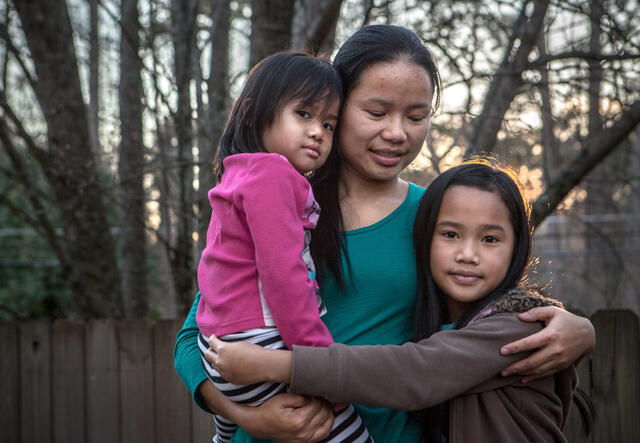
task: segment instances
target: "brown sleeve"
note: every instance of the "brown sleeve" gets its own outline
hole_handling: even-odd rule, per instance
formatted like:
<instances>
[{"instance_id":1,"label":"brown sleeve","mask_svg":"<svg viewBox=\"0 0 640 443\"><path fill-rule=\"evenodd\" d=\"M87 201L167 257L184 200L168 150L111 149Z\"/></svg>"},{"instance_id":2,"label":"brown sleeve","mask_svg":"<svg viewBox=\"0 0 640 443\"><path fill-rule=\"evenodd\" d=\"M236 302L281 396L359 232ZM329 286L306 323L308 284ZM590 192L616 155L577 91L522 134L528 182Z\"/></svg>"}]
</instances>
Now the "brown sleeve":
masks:
<instances>
[{"instance_id":1,"label":"brown sleeve","mask_svg":"<svg viewBox=\"0 0 640 443\"><path fill-rule=\"evenodd\" d=\"M466 392L481 392L517 382L518 376L500 377L500 371L527 354L503 356L498 352L501 346L539 331L543 325L539 322L527 323L519 320L516 313L495 314L471 324L461 330L443 331L417 343L406 343L400 346L349 346L334 344L327 348L317 348L293 346L293 373L290 391L319 396L335 402L344 402L406 410L416 410L435 405Z\"/></svg>"}]
</instances>

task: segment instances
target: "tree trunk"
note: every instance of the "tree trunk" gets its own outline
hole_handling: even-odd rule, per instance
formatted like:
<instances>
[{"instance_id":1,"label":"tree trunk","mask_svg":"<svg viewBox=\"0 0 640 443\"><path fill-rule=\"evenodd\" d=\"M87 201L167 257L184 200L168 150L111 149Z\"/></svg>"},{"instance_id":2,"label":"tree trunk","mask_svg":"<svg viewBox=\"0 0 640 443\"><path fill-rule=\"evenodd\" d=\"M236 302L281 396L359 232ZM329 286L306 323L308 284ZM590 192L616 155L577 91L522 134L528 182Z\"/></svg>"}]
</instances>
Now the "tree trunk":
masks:
<instances>
[{"instance_id":1,"label":"tree trunk","mask_svg":"<svg viewBox=\"0 0 640 443\"><path fill-rule=\"evenodd\" d=\"M193 299L193 251L194 247L193 234L193 205L194 201L193 176L194 159L192 154L193 142L192 113L190 87L192 76L191 70L195 44L196 30L197 0L172 0L172 29L174 48L175 77L178 95L178 103L175 115L175 126L178 144L177 151L178 191L177 212L175 222L177 230L177 236L173 245L170 259L180 312L185 316L188 312Z\"/></svg>"},{"instance_id":2,"label":"tree trunk","mask_svg":"<svg viewBox=\"0 0 640 443\"><path fill-rule=\"evenodd\" d=\"M229 74L228 70L229 60L229 43L230 15L229 0L213 1L212 7L211 50L209 76L207 83L208 106L204 112L199 114L199 141L198 145L199 159L198 224L198 251L202 251L206 243L206 235L211 213L211 209L208 197L208 192L216 183L214 171L214 159L222 132L226 121L229 98Z\"/></svg>"},{"instance_id":3,"label":"tree trunk","mask_svg":"<svg viewBox=\"0 0 640 443\"><path fill-rule=\"evenodd\" d=\"M38 79L35 92L48 127L47 136L49 147L44 171L60 209L62 226L72 272L68 280L73 306L80 317L122 317L123 308L120 285L120 277L115 258L115 248L107 218L102 189L98 181L98 173L92 153L85 105L82 96L69 16L64 2L52 2L44 0L26 0L14 2L19 15Z\"/></svg>"},{"instance_id":4,"label":"tree trunk","mask_svg":"<svg viewBox=\"0 0 640 443\"><path fill-rule=\"evenodd\" d=\"M544 18L549 5L549 0L533 0L535 7L531 17L527 17L527 13L529 1L524 1L520 15L514 27L514 31L506 48L503 60L493 77L484 100L484 105L480 115L475 120L472 134L465 154L477 154L483 152L490 152L494 149L497 137L506 113L513 99L518 93L523 82L522 73L528 63L528 57L538 40L538 35L543 29ZM512 56L516 42L520 43Z\"/></svg>"},{"instance_id":5,"label":"tree trunk","mask_svg":"<svg viewBox=\"0 0 640 443\"><path fill-rule=\"evenodd\" d=\"M607 225L600 222L601 216L611 214L610 199L613 190L608 177L608 162L604 161L593 169L585 179L587 194L585 201L586 250L583 277L589 290L583 297L583 301L589 306L589 311L595 310L598 306L602 307L602 300L606 300L611 297L615 298L616 287L620 277L619 272L623 268L612 255L612 250L602 246L609 241L607 229ZM589 63L589 101L588 124L589 137L599 134L602 130L603 120L600 114L600 94L602 79L602 68L598 59L590 59ZM600 45L602 10L601 0L590 0L590 52L594 55L599 55L601 51Z\"/></svg>"},{"instance_id":6,"label":"tree trunk","mask_svg":"<svg viewBox=\"0 0 640 443\"><path fill-rule=\"evenodd\" d=\"M343 2L342 0L301 0L296 3L295 14L293 19L291 43L291 48L297 50L303 50L305 49L314 54L321 54L330 55L334 45L336 24L340 13L340 9Z\"/></svg>"},{"instance_id":7,"label":"tree trunk","mask_svg":"<svg viewBox=\"0 0 640 443\"><path fill-rule=\"evenodd\" d=\"M139 44L138 0L121 0L120 82L119 89L121 141L118 164L119 180L120 237L119 242L121 252L125 316L135 318L147 317L148 312L146 266L145 198L143 185L144 167L144 154L142 118L142 102L141 67L138 55Z\"/></svg>"},{"instance_id":8,"label":"tree trunk","mask_svg":"<svg viewBox=\"0 0 640 443\"><path fill-rule=\"evenodd\" d=\"M624 141L640 122L640 100L637 100L625 111L615 123L598 134L589 138L583 143L582 148L574 160L564 165L558 172L555 179L548 185L543 193L532 205L532 225L536 226L542 222L580 181L609 154Z\"/></svg>"},{"instance_id":9,"label":"tree trunk","mask_svg":"<svg viewBox=\"0 0 640 443\"><path fill-rule=\"evenodd\" d=\"M543 174L545 184L549 184L555 177L556 171L560 164L559 151L559 143L555 135L555 124L552 113L551 101L551 95L549 87L549 76L548 67L546 64L539 68L541 78L539 90L541 97L541 119L543 123L542 130L541 140L543 148ZM538 45L538 50L541 58L546 56L546 47L545 36L541 34Z\"/></svg>"},{"instance_id":10,"label":"tree trunk","mask_svg":"<svg viewBox=\"0 0 640 443\"><path fill-rule=\"evenodd\" d=\"M91 143L91 149L96 163L100 166L101 154L101 148L99 138L99 69L100 65L99 58L99 30L98 7L98 0L90 0L90 16L89 57L89 124Z\"/></svg>"},{"instance_id":11,"label":"tree trunk","mask_svg":"<svg viewBox=\"0 0 640 443\"><path fill-rule=\"evenodd\" d=\"M252 0L252 18L250 58L249 65L251 69L258 62L264 58L274 53L288 49L291 43L292 29L292 24L294 12L294 0Z\"/></svg>"}]
</instances>

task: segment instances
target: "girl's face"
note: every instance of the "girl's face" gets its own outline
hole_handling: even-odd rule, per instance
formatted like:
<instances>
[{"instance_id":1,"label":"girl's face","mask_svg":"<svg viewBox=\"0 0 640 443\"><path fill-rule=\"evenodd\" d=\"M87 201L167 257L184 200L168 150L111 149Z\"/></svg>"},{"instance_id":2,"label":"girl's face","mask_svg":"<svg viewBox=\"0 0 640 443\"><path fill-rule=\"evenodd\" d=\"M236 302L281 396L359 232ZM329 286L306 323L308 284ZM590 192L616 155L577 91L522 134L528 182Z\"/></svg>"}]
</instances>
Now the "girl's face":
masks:
<instances>
[{"instance_id":1,"label":"girl's face","mask_svg":"<svg viewBox=\"0 0 640 443\"><path fill-rule=\"evenodd\" d=\"M365 180L387 181L396 179L399 173L414 160L421 148L430 128L430 121L433 86L427 71L420 66L405 60L376 64L364 69L355 87L349 94L343 107L338 135L341 152L341 163L344 173L356 174Z\"/></svg>"},{"instance_id":2,"label":"girl's face","mask_svg":"<svg viewBox=\"0 0 640 443\"><path fill-rule=\"evenodd\" d=\"M337 122L339 107L339 103L337 99L328 105L324 100L305 107L298 101L292 101L284 105L278 112L272 124L263 131L262 138L263 147L267 152L280 154L287 158L298 172L305 173L317 169L325 162L331 150L334 132Z\"/></svg>"},{"instance_id":3,"label":"girl's face","mask_svg":"<svg viewBox=\"0 0 640 443\"><path fill-rule=\"evenodd\" d=\"M498 194L472 187L456 185L448 188L444 193L437 219L431 246L430 259L432 276L435 282L445 295L451 323L455 321L468 309L468 304L483 298L499 285L505 277L509 267L514 247L515 235L508 209Z\"/></svg>"}]
</instances>

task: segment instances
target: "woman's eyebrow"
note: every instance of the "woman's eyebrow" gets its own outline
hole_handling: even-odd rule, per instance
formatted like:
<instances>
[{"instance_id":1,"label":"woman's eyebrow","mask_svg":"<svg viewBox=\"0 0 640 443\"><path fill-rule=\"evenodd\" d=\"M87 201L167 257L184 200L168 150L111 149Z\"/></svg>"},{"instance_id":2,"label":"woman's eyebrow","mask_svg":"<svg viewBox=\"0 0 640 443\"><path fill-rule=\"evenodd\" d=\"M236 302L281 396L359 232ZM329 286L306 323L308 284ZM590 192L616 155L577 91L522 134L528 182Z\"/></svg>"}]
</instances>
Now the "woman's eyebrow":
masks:
<instances>
[{"instance_id":1,"label":"woman's eyebrow","mask_svg":"<svg viewBox=\"0 0 640 443\"><path fill-rule=\"evenodd\" d=\"M368 98L364 101L371 103L378 104L383 106L387 106L395 104L387 100L381 98L371 97L372 98ZM427 109L430 107L429 104L423 103L414 103L416 104L411 104L406 106L406 108L413 109Z\"/></svg>"}]
</instances>

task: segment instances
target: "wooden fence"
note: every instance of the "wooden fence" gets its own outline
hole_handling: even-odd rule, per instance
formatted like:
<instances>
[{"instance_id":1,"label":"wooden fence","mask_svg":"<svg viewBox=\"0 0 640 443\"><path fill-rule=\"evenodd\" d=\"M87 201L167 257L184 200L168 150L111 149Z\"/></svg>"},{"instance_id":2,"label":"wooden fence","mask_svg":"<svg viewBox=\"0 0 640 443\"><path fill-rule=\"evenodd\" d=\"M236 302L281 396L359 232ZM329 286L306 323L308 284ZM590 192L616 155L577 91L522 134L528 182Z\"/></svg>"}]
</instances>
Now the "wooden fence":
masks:
<instances>
[{"instance_id":1,"label":"wooden fence","mask_svg":"<svg viewBox=\"0 0 640 443\"><path fill-rule=\"evenodd\" d=\"M0 323L0 443L37 442L143 443L148 442L208 442L213 434L211 419L194 404L173 369L173 348L176 332L181 326L181 320L163 320L155 323L133 320L118 322L109 320L80 323L65 320L51 321L42 320L20 323ZM594 353L580 364L581 386L593 399L599 417L593 434L588 440L580 435L575 409L565 432L571 442L636 442L640 432L640 342L638 317L630 311L609 310L597 312L592 318L596 329L598 343Z\"/></svg>"}]
</instances>

